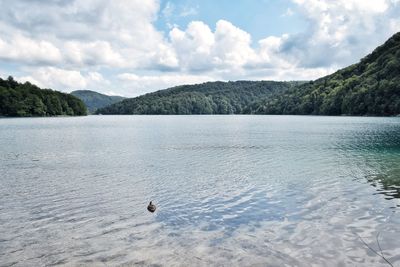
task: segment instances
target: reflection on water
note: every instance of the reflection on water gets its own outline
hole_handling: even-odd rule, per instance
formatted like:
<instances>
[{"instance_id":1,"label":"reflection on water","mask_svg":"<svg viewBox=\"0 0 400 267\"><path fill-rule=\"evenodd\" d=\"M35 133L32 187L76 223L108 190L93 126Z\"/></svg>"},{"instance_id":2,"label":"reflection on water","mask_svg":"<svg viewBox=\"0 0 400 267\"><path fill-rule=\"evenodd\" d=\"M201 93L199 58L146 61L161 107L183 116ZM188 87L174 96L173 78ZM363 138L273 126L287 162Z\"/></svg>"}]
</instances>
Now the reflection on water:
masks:
<instances>
[{"instance_id":1,"label":"reflection on water","mask_svg":"<svg viewBox=\"0 0 400 267\"><path fill-rule=\"evenodd\" d=\"M396 169L392 170L393 173L386 174L372 175L368 177L367 178L368 182L374 187L376 187L378 194L382 194L386 196L386 199L390 200L394 198L400 198L400 169Z\"/></svg>"},{"instance_id":2,"label":"reflection on water","mask_svg":"<svg viewBox=\"0 0 400 267\"><path fill-rule=\"evenodd\" d=\"M395 266L400 264L400 140L400 118L361 118L273 116L90 116L82 118L1 119L0 126L0 266L84 265L193 266L225 265L242 266L346 266L386 266L384 261L362 244L359 235L375 249L378 232L383 253ZM155 214L147 213L146 206L151 199L158 205Z\"/></svg>"},{"instance_id":3,"label":"reflection on water","mask_svg":"<svg viewBox=\"0 0 400 267\"><path fill-rule=\"evenodd\" d=\"M377 194L385 195L385 199L390 200L396 198L400 198L400 126L394 121L383 128L369 127L373 129L360 133L361 138L354 140L355 148L360 151L359 156L363 157L368 166L371 166L371 171L366 175L366 179L372 186L376 188Z\"/></svg>"}]
</instances>

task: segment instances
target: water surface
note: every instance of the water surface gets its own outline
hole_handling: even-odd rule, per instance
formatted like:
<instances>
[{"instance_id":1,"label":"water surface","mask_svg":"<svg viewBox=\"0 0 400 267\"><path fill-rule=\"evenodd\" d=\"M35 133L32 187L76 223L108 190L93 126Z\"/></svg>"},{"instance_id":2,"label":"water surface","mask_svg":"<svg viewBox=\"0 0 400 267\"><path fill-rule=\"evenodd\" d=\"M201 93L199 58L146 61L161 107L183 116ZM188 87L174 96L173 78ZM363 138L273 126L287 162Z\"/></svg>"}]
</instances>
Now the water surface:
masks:
<instances>
[{"instance_id":1,"label":"water surface","mask_svg":"<svg viewBox=\"0 0 400 267\"><path fill-rule=\"evenodd\" d=\"M0 266L102 265L177 266L314 266L388 266L361 242L360 237L373 248L378 250L377 237L385 257L395 265L400 265L400 118L313 117L301 116L90 116L71 118L0 119ZM147 213L146 206L151 199L159 206L155 214Z\"/></svg>"}]
</instances>

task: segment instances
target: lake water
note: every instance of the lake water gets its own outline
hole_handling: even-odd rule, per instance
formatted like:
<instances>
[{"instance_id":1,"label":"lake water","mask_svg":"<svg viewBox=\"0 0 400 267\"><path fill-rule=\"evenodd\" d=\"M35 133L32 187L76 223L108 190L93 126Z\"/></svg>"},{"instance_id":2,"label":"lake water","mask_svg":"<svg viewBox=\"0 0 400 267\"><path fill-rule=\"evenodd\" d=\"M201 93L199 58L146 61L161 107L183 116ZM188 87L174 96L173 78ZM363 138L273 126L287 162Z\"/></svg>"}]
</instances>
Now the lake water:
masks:
<instances>
[{"instance_id":1,"label":"lake water","mask_svg":"<svg viewBox=\"0 0 400 267\"><path fill-rule=\"evenodd\" d=\"M6 119L0 119L0 266L49 266L53 265L112 266L118 265L161 266L389 266L362 243L360 237L373 248L379 251L377 236L384 256L396 266L400 266L400 118L315 117L299 116L87 116L89 117ZM157 204L157 211L152 215L145 208L151 199Z\"/></svg>"}]
</instances>

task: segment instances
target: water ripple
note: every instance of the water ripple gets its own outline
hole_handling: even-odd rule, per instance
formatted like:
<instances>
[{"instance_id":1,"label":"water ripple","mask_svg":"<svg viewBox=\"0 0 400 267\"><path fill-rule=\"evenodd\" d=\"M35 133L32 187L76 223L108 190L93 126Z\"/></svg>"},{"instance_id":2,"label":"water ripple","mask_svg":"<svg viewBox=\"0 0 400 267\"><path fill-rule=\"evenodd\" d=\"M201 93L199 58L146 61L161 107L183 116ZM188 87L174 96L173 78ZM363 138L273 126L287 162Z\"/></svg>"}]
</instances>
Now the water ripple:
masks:
<instances>
[{"instance_id":1,"label":"water ripple","mask_svg":"<svg viewBox=\"0 0 400 267\"><path fill-rule=\"evenodd\" d=\"M360 240L359 235L375 248L378 233L383 253L395 265L400 263L400 212L400 168L400 122L398 118L356 118L269 116L210 116L188 117L183 116L145 117L130 116L114 117L90 117L84 118L62 118L7 120L0 120L0 260L0 266L50 266L55 265L78 266L226 266L353 266L357 265L386 266L382 259L370 252ZM147 213L146 206L153 199L158 207L154 214Z\"/></svg>"}]
</instances>

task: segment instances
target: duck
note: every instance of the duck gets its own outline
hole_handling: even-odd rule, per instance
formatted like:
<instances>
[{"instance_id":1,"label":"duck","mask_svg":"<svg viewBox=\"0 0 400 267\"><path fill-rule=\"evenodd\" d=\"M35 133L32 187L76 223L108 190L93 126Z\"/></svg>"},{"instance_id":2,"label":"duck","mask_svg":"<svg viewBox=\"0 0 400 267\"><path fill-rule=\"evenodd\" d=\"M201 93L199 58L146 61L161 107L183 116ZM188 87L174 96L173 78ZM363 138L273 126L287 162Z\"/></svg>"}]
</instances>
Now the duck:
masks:
<instances>
[{"instance_id":1,"label":"duck","mask_svg":"<svg viewBox=\"0 0 400 267\"><path fill-rule=\"evenodd\" d=\"M151 200L149 204L147 207L147 209L148 211L153 213L154 211L155 213L156 207L152 202Z\"/></svg>"}]
</instances>

